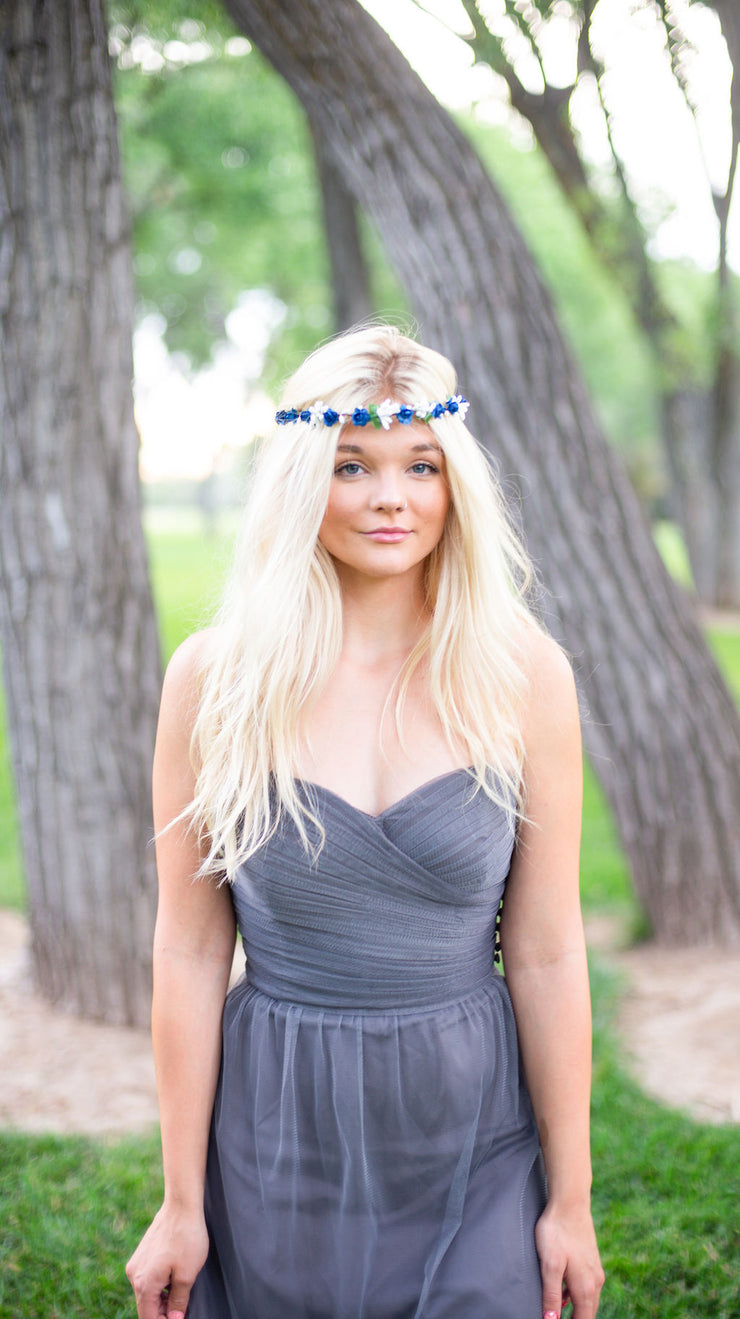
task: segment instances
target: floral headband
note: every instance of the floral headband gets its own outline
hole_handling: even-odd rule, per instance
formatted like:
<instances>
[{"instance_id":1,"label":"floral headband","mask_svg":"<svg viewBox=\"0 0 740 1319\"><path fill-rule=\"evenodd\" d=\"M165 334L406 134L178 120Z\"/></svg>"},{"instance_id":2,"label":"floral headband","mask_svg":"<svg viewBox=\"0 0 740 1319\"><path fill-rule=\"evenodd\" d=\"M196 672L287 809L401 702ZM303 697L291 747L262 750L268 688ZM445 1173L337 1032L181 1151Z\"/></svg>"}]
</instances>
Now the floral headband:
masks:
<instances>
[{"instance_id":1,"label":"floral headband","mask_svg":"<svg viewBox=\"0 0 740 1319\"><path fill-rule=\"evenodd\" d=\"M303 409L290 408L278 411L275 415L276 422L280 425L302 422L314 425L322 424L328 427L347 424L360 427L370 424L376 428L387 430L395 420L406 426L415 420L427 423L446 414L457 415L464 420L470 403L461 395L455 395L442 402L431 402L424 404L399 404L387 399L381 404L372 403L347 411L339 412L319 401Z\"/></svg>"}]
</instances>

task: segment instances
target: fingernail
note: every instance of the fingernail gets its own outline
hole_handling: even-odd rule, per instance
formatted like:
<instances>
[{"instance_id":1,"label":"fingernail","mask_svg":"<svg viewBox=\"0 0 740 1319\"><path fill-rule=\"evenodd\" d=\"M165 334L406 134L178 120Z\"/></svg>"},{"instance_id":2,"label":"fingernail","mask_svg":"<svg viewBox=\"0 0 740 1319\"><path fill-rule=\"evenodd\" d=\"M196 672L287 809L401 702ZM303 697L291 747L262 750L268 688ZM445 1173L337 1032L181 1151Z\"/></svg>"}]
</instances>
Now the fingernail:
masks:
<instances>
[{"instance_id":1,"label":"fingernail","mask_svg":"<svg viewBox=\"0 0 740 1319\"><path fill-rule=\"evenodd\" d=\"M559 1315L557 1311L549 1310L544 1312L543 1319L559 1319Z\"/></svg>"}]
</instances>

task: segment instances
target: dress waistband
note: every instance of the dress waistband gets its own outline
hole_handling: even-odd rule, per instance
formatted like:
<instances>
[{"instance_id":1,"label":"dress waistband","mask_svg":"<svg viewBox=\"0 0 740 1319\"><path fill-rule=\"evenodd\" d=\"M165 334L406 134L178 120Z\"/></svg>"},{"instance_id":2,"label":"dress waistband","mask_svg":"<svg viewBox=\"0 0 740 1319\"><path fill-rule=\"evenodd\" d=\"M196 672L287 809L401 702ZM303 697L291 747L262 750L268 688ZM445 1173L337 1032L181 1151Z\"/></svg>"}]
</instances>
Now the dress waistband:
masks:
<instances>
[{"instance_id":1,"label":"dress waistband","mask_svg":"<svg viewBox=\"0 0 740 1319\"><path fill-rule=\"evenodd\" d=\"M508 988L502 974L493 969L481 983L465 992L427 1002L389 1001L381 1003L375 1002L339 1001L336 997L326 998L320 994L311 997L279 994L250 978L248 974L233 987L232 992L251 994L267 1000L279 1011L330 1017L361 1017L364 1021L376 1018L418 1018L450 1010L457 1011L473 1004L478 1000L485 1000L502 993L508 997Z\"/></svg>"}]
</instances>

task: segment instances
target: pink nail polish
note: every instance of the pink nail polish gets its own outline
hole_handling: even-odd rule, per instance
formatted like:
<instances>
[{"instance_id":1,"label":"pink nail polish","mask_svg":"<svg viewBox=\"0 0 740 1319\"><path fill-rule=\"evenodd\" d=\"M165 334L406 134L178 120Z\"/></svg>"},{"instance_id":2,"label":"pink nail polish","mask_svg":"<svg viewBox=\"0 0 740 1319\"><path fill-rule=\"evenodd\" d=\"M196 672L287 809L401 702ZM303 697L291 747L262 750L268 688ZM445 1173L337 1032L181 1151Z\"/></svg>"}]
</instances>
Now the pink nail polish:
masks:
<instances>
[{"instance_id":1,"label":"pink nail polish","mask_svg":"<svg viewBox=\"0 0 740 1319\"><path fill-rule=\"evenodd\" d=\"M559 1319L559 1315L557 1311L549 1310L544 1312L543 1319Z\"/></svg>"}]
</instances>

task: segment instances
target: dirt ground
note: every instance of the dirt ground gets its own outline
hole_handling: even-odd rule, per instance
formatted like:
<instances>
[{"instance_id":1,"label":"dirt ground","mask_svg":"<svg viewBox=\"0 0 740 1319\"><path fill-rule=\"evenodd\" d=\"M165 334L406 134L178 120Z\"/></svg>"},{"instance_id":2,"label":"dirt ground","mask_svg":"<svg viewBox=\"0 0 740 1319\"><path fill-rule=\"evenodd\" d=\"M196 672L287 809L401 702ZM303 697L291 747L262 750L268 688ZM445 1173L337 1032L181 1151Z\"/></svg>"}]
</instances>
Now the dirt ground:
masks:
<instances>
[{"instance_id":1,"label":"dirt ground","mask_svg":"<svg viewBox=\"0 0 740 1319\"><path fill-rule=\"evenodd\" d=\"M148 1032L86 1023L46 1004L32 989L26 923L16 913L0 912L0 1125L29 1131L84 1132L96 1135L136 1132L152 1127L157 1118L154 1076ZM615 929L606 922L591 922L588 929L589 944L625 975L625 989L619 1017L619 1029L629 1065L648 1093L705 1121L740 1123L740 955L707 951L682 954L645 945L625 951L617 951Z\"/></svg>"},{"instance_id":2,"label":"dirt ground","mask_svg":"<svg viewBox=\"0 0 740 1319\"><path fill-rule=\"evenodd\" d=\"M619 932L611 922L593 921L586 923L589 946L622 974L624 983L617 1023L625 1062L646 1092L669 1106L685 1110L701 1121L719 1123L740 1123L740 949L731 952L715 949L668 950L646 943L627 949L619 949Z\"/></svg>"}]
</instances>

